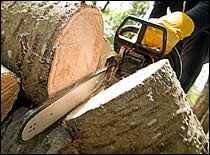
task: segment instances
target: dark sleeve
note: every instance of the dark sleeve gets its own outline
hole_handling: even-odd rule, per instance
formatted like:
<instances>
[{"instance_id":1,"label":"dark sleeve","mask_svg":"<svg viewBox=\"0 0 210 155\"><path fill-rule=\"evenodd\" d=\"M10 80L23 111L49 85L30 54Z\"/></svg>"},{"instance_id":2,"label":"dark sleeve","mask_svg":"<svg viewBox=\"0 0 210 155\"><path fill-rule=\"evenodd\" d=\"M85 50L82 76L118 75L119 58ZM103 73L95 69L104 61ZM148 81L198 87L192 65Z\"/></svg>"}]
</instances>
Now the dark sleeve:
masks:
<instances>
[{"instance_id":1,"label":"dark sleeve","mask_svg":"<svg viewBox=\"0 0 210 155\"><path fill-rule=\"evenodd\" d=\"M171 1L172 0L168 1L154 1L154 4L153 9L150 15L150 18L158 18L163 16L166 15L167 11L167 7L169 7L172 12L177 11L178 11L182 10L182 6L183 0L175 1Z\"/></svg>"},{"instance_id":2,"label":"dark sleeve","mask_svg":"<svg viewBox=\"0 0 210 155\"><path fill-rule=\"evenodd\" d=\"M191 17L195 24L195 31L199 31L204 28L209 27L209 1L201 1L196 4L198 5L196 5L191 9L186 12L186 14L187 14Z\"/></svg>"},{"instance_id":3,"label":"dark sleeve","mask_svg":"<svg viewBox=\"0 0 210 155\"><path fill-rule=\"evenodd\" d=\"M168 4L166 2L162 1L154 1L154 5L152 11L150 15L150 18L158 18L162 16L166 15Z\"/></svg>"}]
</instances>

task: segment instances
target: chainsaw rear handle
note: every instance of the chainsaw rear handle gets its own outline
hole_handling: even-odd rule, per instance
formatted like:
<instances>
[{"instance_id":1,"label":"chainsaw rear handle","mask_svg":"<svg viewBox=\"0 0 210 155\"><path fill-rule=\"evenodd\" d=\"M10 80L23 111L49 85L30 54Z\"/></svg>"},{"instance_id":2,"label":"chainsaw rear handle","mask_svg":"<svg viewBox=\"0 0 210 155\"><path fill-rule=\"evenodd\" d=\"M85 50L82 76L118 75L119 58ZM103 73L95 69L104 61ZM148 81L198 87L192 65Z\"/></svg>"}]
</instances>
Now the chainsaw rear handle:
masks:
<instances>
[{"instance_id":1,"label":"chainsaw rear handle","mask_svg":"<svg viewBox=\"0 0 210 155\"><path fill-rule=\"evenodd\" d=\"M160 55L161 54L165 53L167 40L167 30L163 27L159 25L143 20L138 18L134 16L129 16L125 18L118 28L115 34L114 43L114 47L116 52L119 52L119 44L123 45L127 45L130 47L132 47L136 45L141 46L143 46L142 43L143 38L145 33L148 26L158 29L162 31L163 37L162 50L160 51ZM138 35L137 39L135 42L132 40L122 35L122 34L126 32L130 32L137 33ZM129 20L136 21L136 22L141 24L141 26L131 25L125 25L128 21Z\"/></svg>"}]
</instances>

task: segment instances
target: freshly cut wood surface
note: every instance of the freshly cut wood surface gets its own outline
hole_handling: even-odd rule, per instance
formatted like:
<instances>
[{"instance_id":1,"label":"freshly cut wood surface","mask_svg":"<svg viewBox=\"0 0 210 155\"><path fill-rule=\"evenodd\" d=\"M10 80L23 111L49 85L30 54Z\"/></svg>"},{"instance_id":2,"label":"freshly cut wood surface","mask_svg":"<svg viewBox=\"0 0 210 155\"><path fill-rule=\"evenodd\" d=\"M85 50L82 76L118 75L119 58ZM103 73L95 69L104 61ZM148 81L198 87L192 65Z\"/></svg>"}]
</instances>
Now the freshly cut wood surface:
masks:
<instances>
[{"instance_id":1,"label":"freshly cut wood surface","mask_svg":"<svg viewBox=\"0 0 210 155\"><path fill-rule=\"evenodd\" d=\"M4 119L11 110L17 98L19 91L19 80L14 73L9 70L2 65L1 66L1 121L5 120Z\"/></svg>"},{"instance_id":2,"label":"freshly cut wood surface","mask_svg":"<svg viewBox=\"0 0 210 155\"><path fill-rule=\"evenodd\" d=\"M43 101L56 92L73 83L77 80L90 73L95 71L101 62L101 57L105 47L102 16L100 11L96 7L75 1L46 1L29 1L25 2L17 1L8 1L2 3L1 9L2 29L2 47L1 60L4 65L21 77L23 90L26 97L32 100L36 104L42 104Z\"/></svg>"}]
</instances>

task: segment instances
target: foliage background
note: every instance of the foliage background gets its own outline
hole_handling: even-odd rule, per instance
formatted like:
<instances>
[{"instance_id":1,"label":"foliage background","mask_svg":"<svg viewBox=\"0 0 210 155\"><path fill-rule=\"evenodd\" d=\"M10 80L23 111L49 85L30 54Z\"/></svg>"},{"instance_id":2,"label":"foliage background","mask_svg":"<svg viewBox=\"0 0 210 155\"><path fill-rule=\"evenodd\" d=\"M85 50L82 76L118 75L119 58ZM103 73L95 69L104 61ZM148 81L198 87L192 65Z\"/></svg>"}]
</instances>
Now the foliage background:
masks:
<instances>
[{"instance_id":1,"label":"foliage background","mask_svg":"<svg viewBox=\"0 0 210 155\"><path fill-rule=\"evenodd\" d=\"M120 10L116 10L110 11L110 10L108 7L103 13L105 28L105 33L109 42L113 45L113 37L114 39L115 32L123 20L123 19L129 15L133 15L139 17L143 17L146 13L149 7L149 2L147 1L133 1L132 4L127 11Z\"/></svg>"},{"instance_id":2,"label":"foliage background","mask_svg":"<svg viewBox=\"0 0 210 155\"><path fill-rule=\"evenodd\" d=\"M148 1L126 1L126 4L128 4L124 7L122 7L121 6L122 2L118 1L105 1L104 0L103 5L101 1L92 1L92 3L101 9L104 22L104 29L106 37L112 47L113 45L113 40L116 30L123 20L123 19L129 15L133 15L139 17L143 17L146 13L149 7L150 2ZM118 5L118 7L113 8L112 5ZM108 5L105 7L106 3ZM120 9L119 9L120 7L122 8Z\"/></svg>"}]
</instances>

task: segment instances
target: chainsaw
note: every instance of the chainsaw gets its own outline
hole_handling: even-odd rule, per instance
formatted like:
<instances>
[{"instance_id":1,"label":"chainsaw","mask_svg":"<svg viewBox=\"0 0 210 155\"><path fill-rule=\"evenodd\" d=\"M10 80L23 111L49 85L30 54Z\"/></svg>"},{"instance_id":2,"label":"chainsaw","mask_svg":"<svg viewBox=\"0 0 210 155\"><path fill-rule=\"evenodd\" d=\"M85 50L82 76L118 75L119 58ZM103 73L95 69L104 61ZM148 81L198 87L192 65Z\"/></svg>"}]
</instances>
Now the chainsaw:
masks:
<instances>
[{"instance_id":1,"label":"chainsaw","mask_svg":"<svg viewBox=\"0 0 210 155\"><path fill-rule=\"evenodd\" d=\"M134 73L138 70L147 66L161 59L168 59L177 76L178 79L180 79L182 72L182 65L180 56L178 50L175 48L171 51L169 55L163 55L166 48L167 38L167 32L165 28L161 26L141 19L134 16L127 16L123 21L118 28L115 34L114 41L114 50L116 53L116 55L109 57L106 62L105 67L99 70L84 77L73 84L59 91L54 95L45 101L42 106L35 109L31 110L25 114L24 121L21 128L19 132L19 136L23 142L31 139L44 131L57 121L64 117L73 110L76 106L89 100L92 96L96 95L102 86L110 81L114 78L119 79L119 80L128 76ZM162 48L150 48L143 44L142 42L144 34L148 26L161 30L163 35Z\"/></svg>"}]
</instances>

